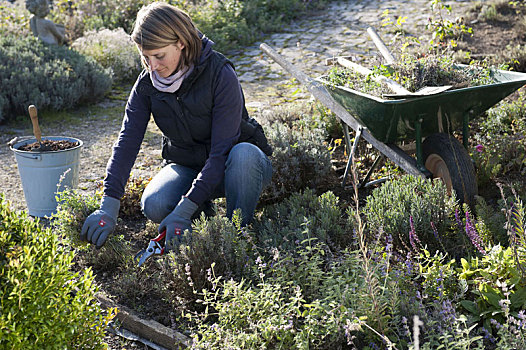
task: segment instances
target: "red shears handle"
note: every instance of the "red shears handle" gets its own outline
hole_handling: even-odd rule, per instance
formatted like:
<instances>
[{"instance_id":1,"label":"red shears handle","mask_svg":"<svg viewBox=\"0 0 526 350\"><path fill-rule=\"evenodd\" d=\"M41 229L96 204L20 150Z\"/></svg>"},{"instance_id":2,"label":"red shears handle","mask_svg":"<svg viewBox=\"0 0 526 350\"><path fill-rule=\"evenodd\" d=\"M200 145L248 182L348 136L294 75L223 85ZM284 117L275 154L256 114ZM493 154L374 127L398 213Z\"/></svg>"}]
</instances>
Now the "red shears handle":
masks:
<instances>
[{"instance_id":1,"label":"red shears handle","mask_svg":"<svg viewBox=\"0 0 526 350\"><path fill-rule=\"evenodd\" d=\"M166 234L166 229L165 229L156 237L151 240L152 241L159 242L165 238ZM164 254L165 248L164 246L161 250L161 255Z\"/></svg>"}]
</instances>

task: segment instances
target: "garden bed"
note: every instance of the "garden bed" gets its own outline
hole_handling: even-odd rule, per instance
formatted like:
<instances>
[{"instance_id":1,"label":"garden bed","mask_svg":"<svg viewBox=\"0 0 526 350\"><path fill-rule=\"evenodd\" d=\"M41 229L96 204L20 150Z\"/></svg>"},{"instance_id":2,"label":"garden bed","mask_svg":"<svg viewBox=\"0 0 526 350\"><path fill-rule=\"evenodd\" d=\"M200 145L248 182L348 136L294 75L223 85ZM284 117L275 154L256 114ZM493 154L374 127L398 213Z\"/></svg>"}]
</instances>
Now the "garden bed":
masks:
<instances>
[{"instance_id":1,"label":"garden bed","mask_svg":"<svg viewBox=\"0 0 526 350\"><path fill-rule=\"evenodd\" d=\"M118 302L135 310L141 317L153 319L168 327L174 327L183 333L189 334L189 323L188 319L180 317L188 300L198 299L197 294L193 293L191 283L197 283L200 288L195 288L198 292L204 285L212 291L214 278L210 274L211 264L195 267L191 265L188 271L186 266L176 265L178 276L168 273L170 267L173 274L173 266L168 258L154 259L140 269L133 267L133 263L126 259L117 258L118 263L111 263L111 255L124 247L128 257L133 256L135 252L143 248L148 244L148 240L155 236L156 228L144 220L136 210L124 204L124 209L134 214L130 216L121 216L119 220L118 231L115 236L119 238L110 245L97 252L89 251L79 255L79 267L92 265L97 273L97 280L108 295ZM333 155L333 161L334 167L323 183L319 183L316 193L321 194L329 190L335 190L340 197L338 205L342 208L348 208L353 206L352 191L340 189L340 177L345 158L340 147ZM186 289L170 297L159 291L176 288L178 283L186 283ZM224 226L219 233L215 229L200 231L218 237L224 234ZM135 186L135 190L127 190L131 198L138 198L141 186ZM472 244L465 239L458 247L458 252ZM202 313L203 309L197 303L192 311L197 314ZM178 305L175 309L173 302L179 298L189 298ZM362 199L359 204L366 205L365 196L371 192L361 192ZM367 148L362 145L360 149L362 155L367 154ZM359 162L365 163L370 162L367 157L362 157ZM225 240L218 246L213 246L220 250L224 248ZM411 246L411 241L401 242L397 244ZM250 234L244 238L249 242L254 238ZM221 208L222 202L215 203L220 207L219 214L223 214ZM259 273L263 273L262 265L255 264L256 268L262 269ZM224 277L233 277L232 271ZM131 246L127 247L123 242L130 242ZM92 259L100 260L95 265ZM223 269L229 264L224 261ZM256 260L258 255L250 255ZM258 226L255 231L260 230L262 226ZM463 228L468 222L462 222ZM107 262L101 264L100 259ZM195 280L197 276L201 276L199 280ZM134 201L127 201L128 205ZM347 216L340 211L340 215ZM266 264L264 260L259 264ZM163 287L159 288L160 283Z\"/></svg>"},{"instance_id":2,"label":"garden bed","mask_svg":"<svg viewBox=\"0 0 526 350\"><path fill-rule=\"evenodd\" d=\"M332 140L331 170L309 186L315 191L290 198L277 191L267 194L259 208L255 225L244 231L222 220L224 202L217 200L218 216L196 228L196 237L201 237L176 254L151 260L139 269L131 258L155 236L157 227L143 218L137 204L148 177L133 177L127 188L116 231L103 249L97 250L73 242L85 217L98 206L98 197L84 194L66 196L55 233L70 233L68 244L76 247L75 271L91 267L96 275L95 280L107 297L145 319L151 319L186 335L197 330L218 348L213 342L244 336L247 343L268 339L267 348L278 347L280 341L301 346L301 335L309 335L317 348L329 348L335 344L345 346L353 342L359 349L374 344L386 344L386 340L369 331L366 324L382 335L389 334L393 342L405 346L412 341L412 320L403 320L402 315L414 315L426 309L427 315L420 315L425 324L425 336L441 335L435 322L443 317L458 317L451 309L452 292L462 276L473 274L473 280L486 280L485 288L497 288L497 281L488 279L488 267L513 266L513 258L509 252L495 251L493 265L480 262L478 268L472 258L489 259L478 250L470 236L475 225L483 239L506 242L504 198L514 198L506 186L523 177L524 166L513 149L522 141L504 137L511 134L520 136L523 131L519 120L498 135L502 144L494 150L504 160L495 163L495 158L487 156L491 144L484 134L491 126L495 130L501 126L477 124L472 129L476 135L471 146L483 146L474 155L485 177L481 182L488 205L481 205L476 223L459 208L456 212L439 189L408 180L384 187L373 195L372 190L360 191L358 202L373 229L369 229L369 251L363 245L358 218L352 213L354 191L340 187L345 162L344 150ZM435 249L445 242L451 257L467 260L462 265L464 275L456 272L453 264L444 257L431 257L421 274L411 269L411 279L397 279L418 263L418 239ZM149 134L138 163L150 165L146 172L151 176L152 163L158 160L156 135ZM466 314L472 322L478 306L497 313L499 323L506 319L500 309L494 310L474 294L465 294ZM373 161L372 151L364 144L360 144L356 171L363 173ZM223 304L202 296L203 287L213 293L220 284L222 291L229 291L232 298ZM400 170L388 163L374 176L388 175L399 178ZM503 113L503 120L518 113L523 105L511 105L493 113ZM96 173L90 181L98 182L103 175L100 170L103 159L86 165ZM211 312L219 310L235 315L239 328ZM402 289L406 293L423 290L429 294L416 294L406 300L398 298ZM448 238L443 243L435 239L435 227ZM506 281L516 270L499 271ZM300 295L290 286L290 280L302 287ZM410 253L412 259L391 250L394 243L396 250ZM290 161L297 160L297 153L284 153ZM298 169L289 169L281 175L294 176ZM293 145L304 152L303 138ZM450 215L450 227L438 220ZM490 35L471 46L475 53L476 44L491 40ZM459 316L453 324L461 328L463 319ZM505 184L502 196L496 183ZM343 307L354 311L347 314L340 313ZM471 335L463 340L476 341L477 336ZM408 207L394 207L402 200ZM396 303L405 307L397 314ZM204 318L207 305L211 313ZM381 235L396 232L399 236ZM302 123L290 127L300 129ZM468 287L463 293L473 293ZM516 190L523 195L523 187ZM90 150L90 156L99 151ZM304 162L312 167L316 164Z\"/></svg>"}]
</instances>

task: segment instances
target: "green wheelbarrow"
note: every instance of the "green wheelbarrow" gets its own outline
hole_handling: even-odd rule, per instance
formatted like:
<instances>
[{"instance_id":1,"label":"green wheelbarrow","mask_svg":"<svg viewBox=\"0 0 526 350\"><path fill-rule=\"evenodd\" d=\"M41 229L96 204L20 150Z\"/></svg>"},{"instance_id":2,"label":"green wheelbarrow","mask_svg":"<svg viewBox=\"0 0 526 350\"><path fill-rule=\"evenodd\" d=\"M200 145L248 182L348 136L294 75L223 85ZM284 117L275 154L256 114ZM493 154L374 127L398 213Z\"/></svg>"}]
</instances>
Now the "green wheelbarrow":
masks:
<instances>
[{"instance_id":1,"label":"green wheelbarrow","mask_svg":"<svg viewBox=\"0 0 526 350\"><path fill-rule=\"evenodd\" d=\"M386 157L409 174L431 178L442 178L449 192L454 190L458 199L468 204L472 204L477 193L476 175L472 160L467 151L469 132L469 121L481 114L501 100L526 84L526 73L497 70L494 77L496 83L492 84L446 91L435 94L395 99L384 99L341 86L330 85L325 81L324 76L314 79L309 77L288 62L269 46L263 43L260 48L308 89L311 94L333 112L342 122L347 149L350 150L342 185L344 186L359 139L363 138L379 151L379 155L359 186L367 186L386 180L368 181L382 157ZM415 158L402 150L399 145L403 141L415 141ZM462 130L462 144L452 135L453 131ZM354 141L351 146L349 127L355 131Z\"/></svg>"}]
</instances>

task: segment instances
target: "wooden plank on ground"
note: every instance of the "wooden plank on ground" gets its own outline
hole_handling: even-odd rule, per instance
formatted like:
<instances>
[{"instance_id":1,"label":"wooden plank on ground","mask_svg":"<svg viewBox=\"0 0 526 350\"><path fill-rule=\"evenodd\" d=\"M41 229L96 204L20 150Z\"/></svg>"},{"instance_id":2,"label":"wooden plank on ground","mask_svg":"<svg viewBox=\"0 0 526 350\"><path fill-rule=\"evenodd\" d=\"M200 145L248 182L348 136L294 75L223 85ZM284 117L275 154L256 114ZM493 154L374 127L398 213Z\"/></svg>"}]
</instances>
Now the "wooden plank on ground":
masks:
<instances>
[{"instance_id":1,"label":"wooden plank on ground","mask_svg":"<svg viewBox=\"0 0 526 350\"><path fill-rule=\"evenodd\" d=\"M117 313L116 318L121 322L122 327L154 343L171 350L176 350L190 347L191 343L191 339L185 335L163 325L153 320L145 320L136 315L133 311L126 307L118 304L106 297L100 294L97 294L97 298L101 305L106 309L113 308L117 308Z\"/></svg>"}]
</instances>

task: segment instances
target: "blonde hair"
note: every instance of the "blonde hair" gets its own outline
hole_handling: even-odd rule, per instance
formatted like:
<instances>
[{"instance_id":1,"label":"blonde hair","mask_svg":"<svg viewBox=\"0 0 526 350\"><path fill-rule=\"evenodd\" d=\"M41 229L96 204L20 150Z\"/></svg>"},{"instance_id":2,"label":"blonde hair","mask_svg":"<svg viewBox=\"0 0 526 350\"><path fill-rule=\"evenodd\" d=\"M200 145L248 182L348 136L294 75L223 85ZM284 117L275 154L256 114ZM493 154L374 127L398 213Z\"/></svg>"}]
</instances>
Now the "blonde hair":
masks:
<instances>
[{"instance_id":1,"label":"blonde hair","mask_svg":"<svg viewBox=\"0 0 526 350\"><path fill-rule=\"evenodd\" d=\"M154 2L144 7L138 12L137 17L131 37L134 42L143 50L152 50L162 48L180 41L184 46L178 68L197 63L201 53L201 40L199 37L199 33L189 15L185 12L169 4L161 2ZM145 68L149 67L143 56L141 58L142 63Z\"/></svg>"}]
</instances>

